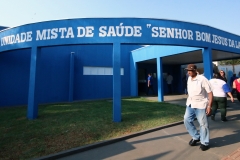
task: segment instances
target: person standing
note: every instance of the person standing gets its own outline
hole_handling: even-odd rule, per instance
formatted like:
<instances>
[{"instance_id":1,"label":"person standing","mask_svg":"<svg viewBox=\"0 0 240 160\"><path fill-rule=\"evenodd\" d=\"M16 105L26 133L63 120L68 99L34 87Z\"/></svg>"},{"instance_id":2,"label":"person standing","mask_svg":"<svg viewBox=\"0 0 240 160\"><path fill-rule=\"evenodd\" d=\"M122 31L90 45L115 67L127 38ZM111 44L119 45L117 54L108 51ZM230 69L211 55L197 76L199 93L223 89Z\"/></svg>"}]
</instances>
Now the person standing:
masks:
<instances>
[{"instance_id":1,"label":"person standing","mask_svg":"<svg viewBox=\"0 0 240 160\"><path fill-rule=\"evenodd\" d=\"M207 116L209 116L211 112L212 101L213 99L213 95L210 83L209 82L204 76L200 75L197 74L197 66L193 64L189 64L186 69L188 72L189 76L187 84L188 92L188 97L186 103L186 109L184 117L184 124L186 128L186 129L192 138L189 143L190 146L194 146L198 143L196 142L201 142L200 149L203 151L209 149L209 129ZM200 130L199 133L193 122L196 117L197 118L200 128L199 126Z\"/></svg>"},{"instance_id":2,"label":"person standing","mask_svg":"<svg viewBox=\"0 0 240 160\"><path fill-rule=\"evenodd\" d=\"M168 71L167 75L166 80L168 88L168 93L171 94L172 94L172 85L173 77L172 76Z\"/></svg>"},{"instance_id":3,"label":"person standing","mask_svg":"<svg viewBox=\"0 0 240 160\"><path fill-rule=\"evenodd\" d=\"M234 80L233 85L233 89L235 89L237 98L240 103L240 78L238 78Z\"/></svg>"},{"instance_id":4,"label":"person standing","mask_svg":"<svg viewBox=\"0 0 240 160\"><path fill-rule=\"evenodd\" d=\"M213 90L213 94L214 98L213 97L212 112L211 119L214 120L215 120L215 116L217 108L219 107L221 112L221 118L222 122L226 122L227 121L226 117L227 109L226 111L227 104L227 100L226 93L228 94L231 99L232 102L234 102L234 100L229 87L227 83L222 79L222 77L221 73L216 73L218 74L215 74L214 78L209 81L211 85Z\"/></svg>"},{"instance_id":5,"label":"person standing","mask_svg":"<svg viewBox=\"0 0 240 160\"><path fill-rule=\"evenodd\" d=\"M149 89L151 89L152 93L153 94L154 94L153 83L152 75L149 73L148 76L147 87L147 91L146 95L149 95Z\"/></svg>"},{"instance_id":6,"label":"person standing","mask_svg":"<svg viewBox=\"0 0 240 160\"><path fill-rule=\"evenodd\" d=\"M220 78L227 83L227 79L224 71L222 70L220 70L220 76L222 76L218 78Z\"/></svg>"},{"instance_id":7,"label":"person standing","mask_svg":"<svg viewBox=\"0 0 240 160\"><path fill-rule=\"evenodd\" d=\"M219 72L221 77L220 78L227 83L227 79L224 71L223 70L219 70L221 71ZM217 112L218 106L215 112L216 115ZM217 72L217 74L218 74L218 73ZM232 85L232 84L231 83L231 85ZM227 105L227 107L228 107L228 106Z\"/></svg>"},{"instance_id":8,"label":"person standing","mask_svg":"<svg viewBox=\"0 0 240 160\"><path fill-rule=\"evenodd\" d=\"M233 74L233 75L230 80L230 84L232 88L232 92L231 90L232 95L236 92L236 88L233 88L233 84L235 84L233 82L237 79L236 74Z\"/></svg>"}]
</instances>

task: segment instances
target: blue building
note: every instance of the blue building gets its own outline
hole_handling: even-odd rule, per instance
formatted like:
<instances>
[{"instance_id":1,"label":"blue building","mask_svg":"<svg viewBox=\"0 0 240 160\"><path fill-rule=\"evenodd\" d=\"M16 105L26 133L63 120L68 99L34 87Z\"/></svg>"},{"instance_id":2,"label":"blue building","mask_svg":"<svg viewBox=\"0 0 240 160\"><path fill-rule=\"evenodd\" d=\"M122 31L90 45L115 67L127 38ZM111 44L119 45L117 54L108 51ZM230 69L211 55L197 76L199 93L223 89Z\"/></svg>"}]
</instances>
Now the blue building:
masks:
<instances>
[{"instance_id":1,"label":"blue building","mask_svg":"<svg viewBox=\"0 0 240 160\"><path fill-rule=\"evenodd\" d=\"M163 97L167 90L165 86L164 75L168 72L174 76L173 86L175 93L182 93L181 82L181 77L183 73L180 65L192 63L204 63L204 74L209 80L212 76L212 61L236 58L240 58L240 36L229 33L209 26L185 22L159 19L131 18L84 18L82 19L72 19L42 22L24 25L12 28L0 27L0 68L0 107L7 107L23 105L28 105L27 116L30 120L37 118L38 112L38 104L57 102L70 102L74 101L113 98L113 121L117 122L121 121L121 97L137 96L146 91L146 81L148 73L153 73L154 81L154 90L157 92L159 101L164 101Z\"/></svg>"}]
</instances>

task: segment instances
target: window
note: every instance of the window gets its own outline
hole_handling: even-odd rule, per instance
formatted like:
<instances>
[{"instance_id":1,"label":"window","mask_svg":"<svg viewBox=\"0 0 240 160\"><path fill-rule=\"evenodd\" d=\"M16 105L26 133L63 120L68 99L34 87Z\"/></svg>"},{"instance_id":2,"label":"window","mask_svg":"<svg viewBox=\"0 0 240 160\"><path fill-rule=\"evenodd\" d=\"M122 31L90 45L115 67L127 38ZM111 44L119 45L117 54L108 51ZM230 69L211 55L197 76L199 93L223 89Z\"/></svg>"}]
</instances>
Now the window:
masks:
<instances>
[{"instance_id":1,"label":"window","mask_svg":"<svg viewBox=\"0 0 240 160\"><path fill-rule=\"evenodd\" d=\"M113 75L113 68L111 67L94 67L84 66L83 69L83 75ZM122 67L120 70L120 74L123 75L124 75L124 70Z\"/></svg>"}]
</instances>

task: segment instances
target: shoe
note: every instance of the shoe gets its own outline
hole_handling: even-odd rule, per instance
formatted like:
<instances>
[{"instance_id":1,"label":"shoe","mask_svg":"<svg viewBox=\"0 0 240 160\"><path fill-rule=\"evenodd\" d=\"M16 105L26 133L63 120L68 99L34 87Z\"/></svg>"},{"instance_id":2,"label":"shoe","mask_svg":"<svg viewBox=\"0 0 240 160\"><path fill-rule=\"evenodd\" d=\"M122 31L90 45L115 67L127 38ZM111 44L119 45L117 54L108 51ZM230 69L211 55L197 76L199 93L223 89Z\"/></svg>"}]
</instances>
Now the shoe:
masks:
<instances>
[{"instance_id":1,"label":"shoe","mask_svg":"<svg viewBox=\"0 0 240 160\"><path fill-rule=\"evenodd\" d=\"M200 148L203 152L204 151L208 150L209 148L210 147L202 144L201 143Z\"/></svg>"},{"instance_id":2,"label":"shoe","mask_svg":"<svg viewBox=\"0 0 240 160\"><path fill-rule=\"evenodd\" d=\"M215 116L213 115L211 115L211 120L215 121Z\"/></svg>"},{"instance_id":3,"label":"shoe","mask_svg":"<svg viewBox=\"0 0 240 160\"><path fill-rule=\"evenodd\" d=\"M220 120L223 122L227 122L228 121L225 117L225 119Z\"/></svg>"},{"instance_id":4,"label":"shoe","mask_svg":"<svg viewBox=\"0 0 240 160\"><path fill-rule=\"evenodd\" d=\"M195 146L197 142L200 142L200 139L196 140L192 139L189 143L190 146Z\"/></svg>"}]
</instances>

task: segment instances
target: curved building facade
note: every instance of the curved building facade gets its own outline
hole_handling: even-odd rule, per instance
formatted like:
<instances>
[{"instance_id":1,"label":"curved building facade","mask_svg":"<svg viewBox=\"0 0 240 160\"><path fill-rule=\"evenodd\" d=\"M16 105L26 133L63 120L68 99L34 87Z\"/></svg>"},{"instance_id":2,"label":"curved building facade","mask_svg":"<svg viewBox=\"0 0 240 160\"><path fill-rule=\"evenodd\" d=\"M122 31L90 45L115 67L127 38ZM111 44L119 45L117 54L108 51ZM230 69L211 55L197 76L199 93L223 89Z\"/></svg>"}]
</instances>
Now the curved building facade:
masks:
<instances>
[{"instance_id":1,"label":"curved building facade","mask_svg":"<svg viewBox=\"0 0 240 160\"><path fill-rule=\"evenodd\" d=\"M30 119L35 119L38 114L38 104L44 103L61 102L68 102L94 99L113 98L113 121L117 122L121 121L121 97L138 96L140 91L144 92L145 88L144 84L147 77L147 73L154 73L154 82L155 90L158 94L158 101L164 101L163 96L166 91L164 77L164 73L170 72L174 77L174 89L176 93L181 93L181 79L182 71L180 65L191 63L203 62L204 66L204 75L208 78L212 78L212 60L218 60L236 58L240 57L240 36L229 33L209 26L185 22L159 19L131 18L84 18L82 19L71 19L42 22L24 25L12 28L8 28L0 31L0 89L0 107L23 105L28 105L27 116Z\"/></svg>"}]
</instances>

